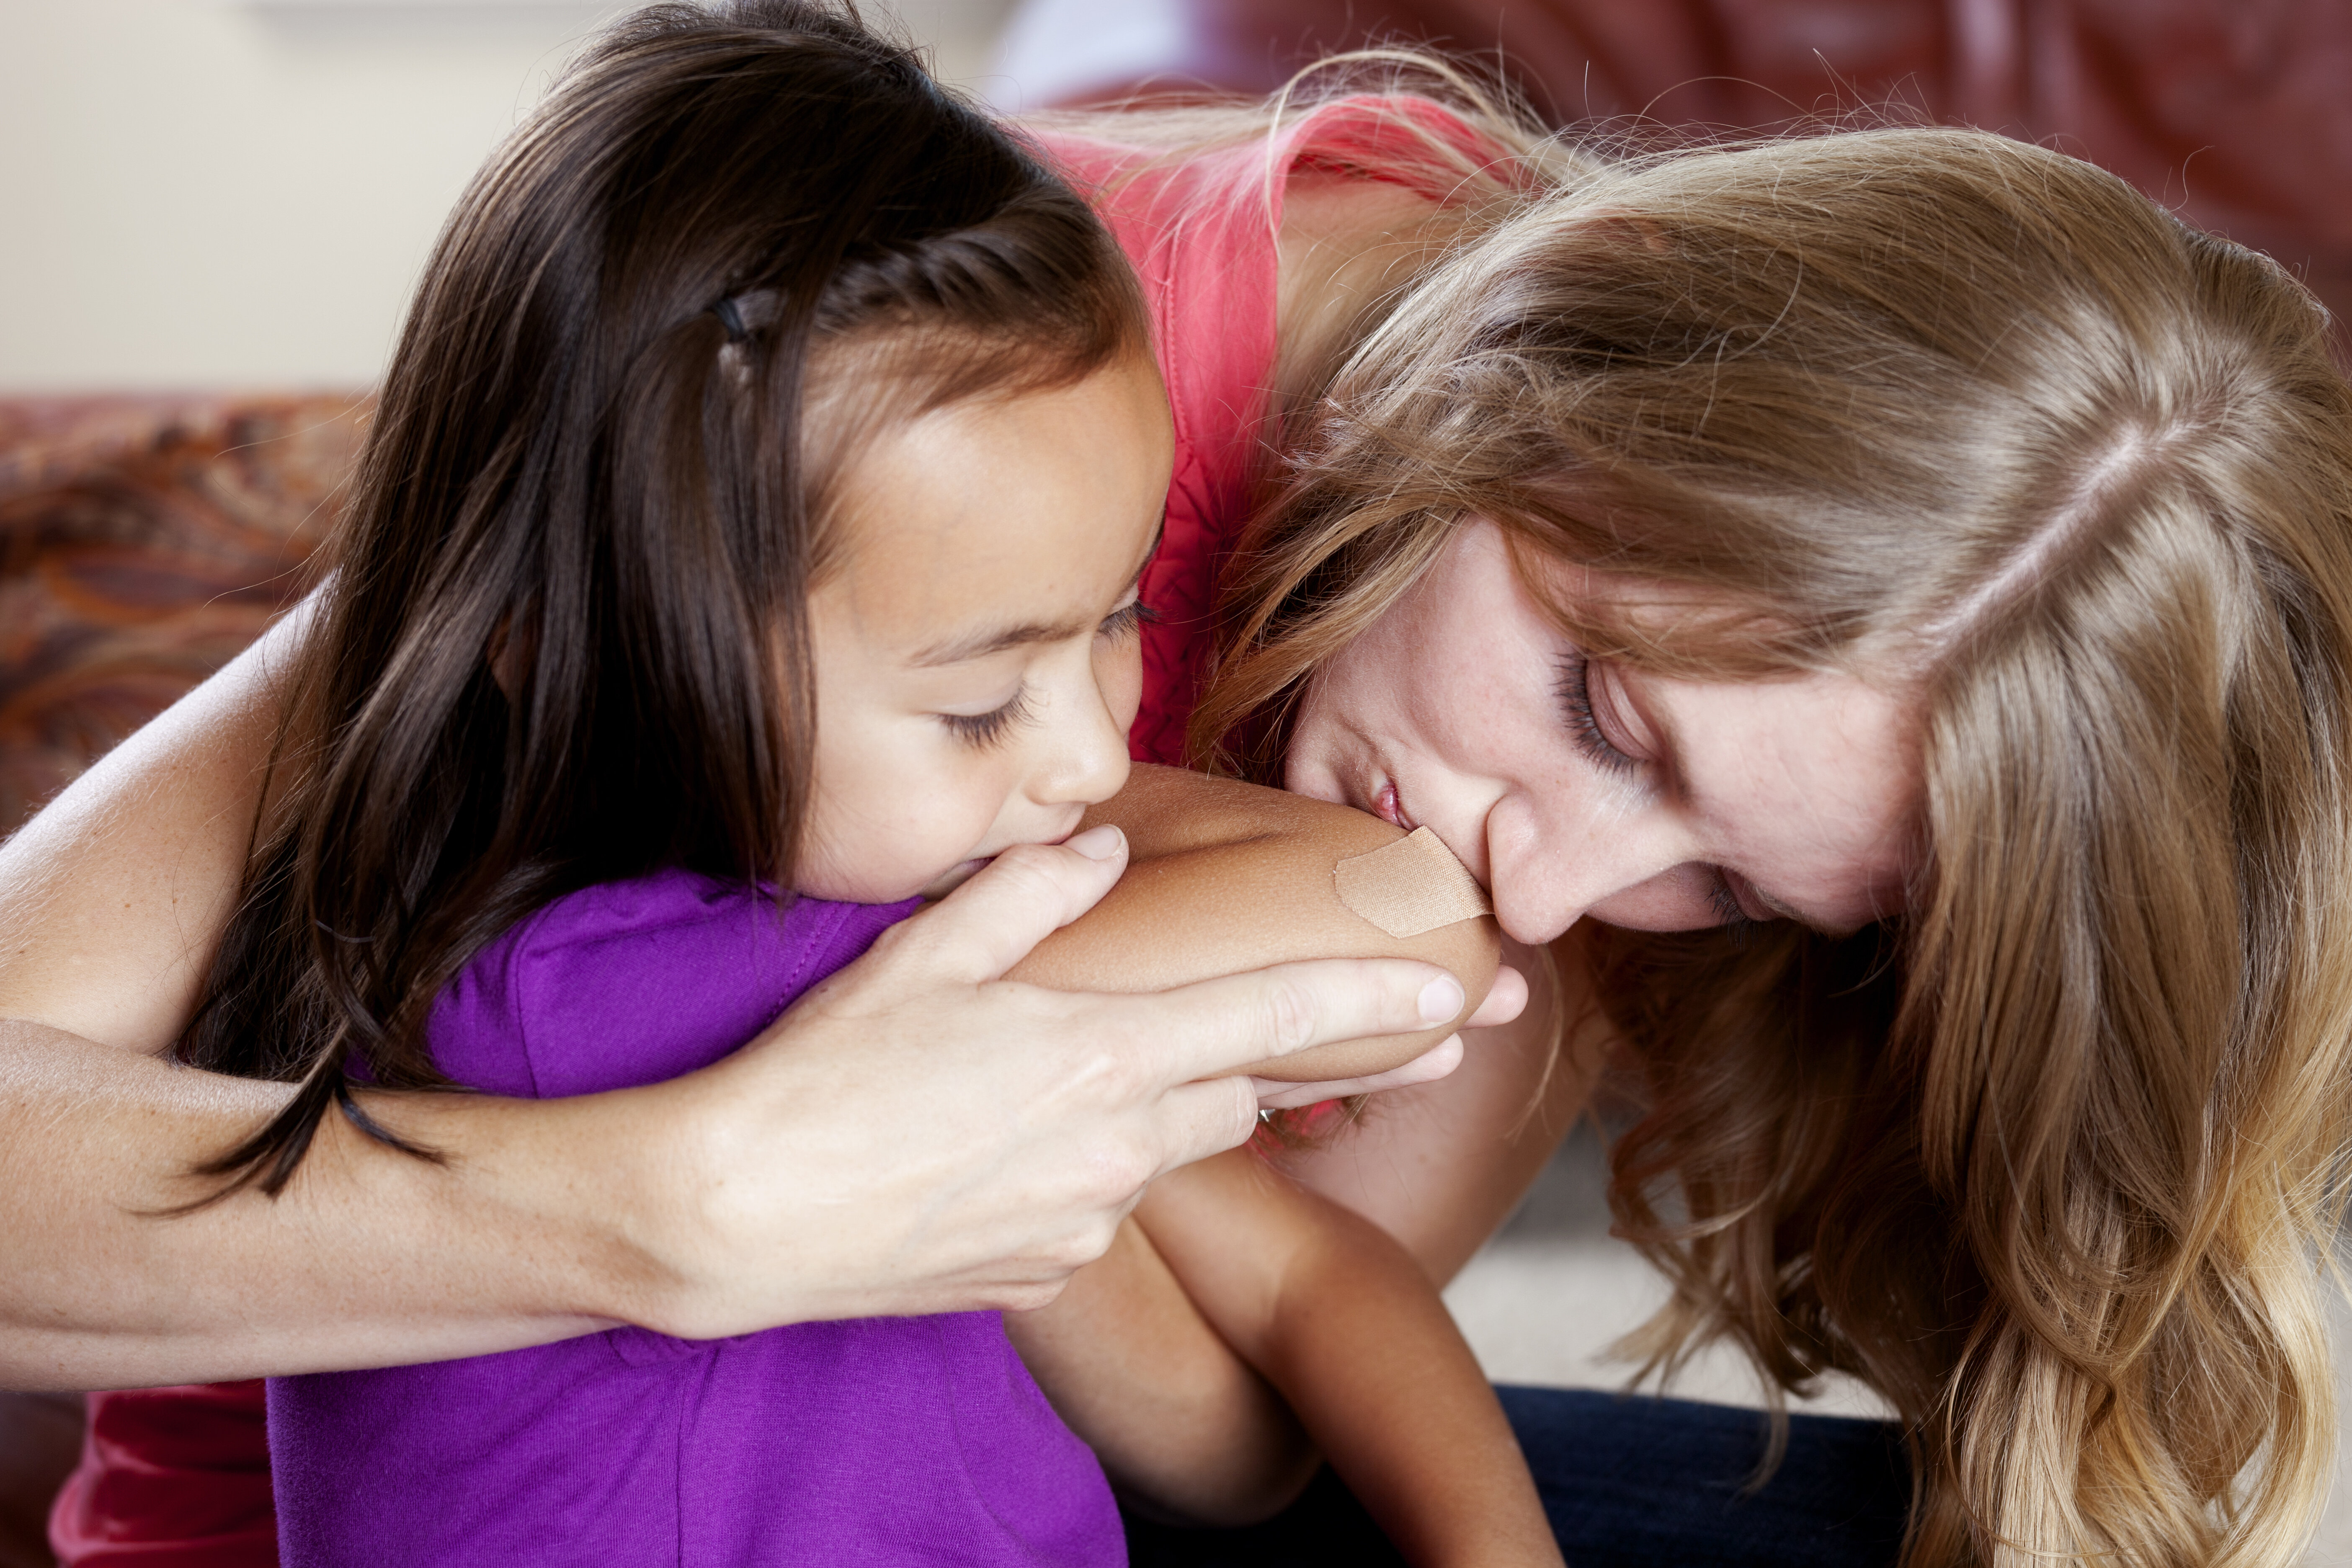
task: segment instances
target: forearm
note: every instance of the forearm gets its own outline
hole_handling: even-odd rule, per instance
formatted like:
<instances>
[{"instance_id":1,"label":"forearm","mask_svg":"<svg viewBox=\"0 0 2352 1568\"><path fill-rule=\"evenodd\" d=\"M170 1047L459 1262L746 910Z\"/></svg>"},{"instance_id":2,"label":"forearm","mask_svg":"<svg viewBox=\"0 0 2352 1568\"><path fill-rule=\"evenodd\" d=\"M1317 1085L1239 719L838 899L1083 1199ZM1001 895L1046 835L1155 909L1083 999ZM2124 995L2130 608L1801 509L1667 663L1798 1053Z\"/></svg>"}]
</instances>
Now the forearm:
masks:
<instances>
[{"instance_id":1,"label":"forearm","mask_svg":"<svg viewBox=\"0 0 2352 1568\"><path fill-rule=\"evenodd\" d=\"M1239 1527L1269 1518L1297 1498L1321 1459L1281 1395L1221 1339L1185 1294L1139 1226L1130 1218L1103 1258L1081 1270L1052 1306L1005 1316L1007 1333L1062 1418L1093 1448L1122 1500L1150 1517L1189 1526Z\"/></svg>"},{"instance_id":2,"label":"forearm","mask_svg":"<svg viewBox=\"0 0 2352 1568\"><path fill-rule=\"evenodd\" d=\"M1138 1211L1138 1222L1175 1283L1232 1350L1281 1392L1311 1439L1414 1563L1556 1562L1540 1505L1494 1394L1428 1279L1399 1245L1369 1221L1300 1188L1246 1154L1207 1163L1159 1184Z\"/></svg>"},{"instance_id":3,"label":"forearm","mask_svg":"<svg viewBox=\"0 0 2352 1568\"><path fill-rule=\"evenodd\" d=\"M620 1179L614 1162L584 1162L562 1151L581 1134L559 1107L459 1097L405 1097L383 1111L405 1134L451 1152L447 1165L432 1165L369 1142L332 1117L295 1183L276 1201L248 1192L189 1214L164 1214L209 1190L187 1173L249 1131L282 1102L287 1087L199 1073L25 1023L0 1023L0 1384L26 1388L123 1387L438 1359L515 1348L585 1331L660 1299L666 1278L616 1225L586 1222L583 1215L627 1213L621 1193L607 1209L580 1183Z\"/></svg>"},{"instance_id":4,"label":"forearm","mask_svg":"<svg viewBox=\"0 0 2352 1568\"><path fill-rule=\"evenodd\" d=\"M1256 1343L1243 1348L1279 1388L1329 1461L1403 1555L1415 1565L1558 1563L1558 1550L1516 1439L1486 1379L1432 1285L1402 1250L1366 1222L1336 1224L1291 1263L1277 1304Z\"/></svg>"}]
</instances>

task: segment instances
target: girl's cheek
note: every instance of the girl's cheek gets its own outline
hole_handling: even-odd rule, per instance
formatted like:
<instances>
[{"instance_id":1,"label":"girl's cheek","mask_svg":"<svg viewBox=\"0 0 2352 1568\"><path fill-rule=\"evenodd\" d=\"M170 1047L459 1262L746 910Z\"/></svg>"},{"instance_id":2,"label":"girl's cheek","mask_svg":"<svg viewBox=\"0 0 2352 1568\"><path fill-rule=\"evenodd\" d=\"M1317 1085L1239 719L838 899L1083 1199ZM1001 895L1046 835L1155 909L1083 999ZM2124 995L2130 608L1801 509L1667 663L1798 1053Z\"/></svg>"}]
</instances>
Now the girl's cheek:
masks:
<instances>
[{"instance_id":1,"label":"girl's cheek","mask_svg":"<svg viewBox=\"0 0 2352 1568\"><path fill-rule=\"evenodd\" d=\"M1097 652L1095 668L1097 685L1105 707L1122 731L1131 726L1139 710L1142 683L1140 636L1128 637Z\"/></svg>"}]
</instances>

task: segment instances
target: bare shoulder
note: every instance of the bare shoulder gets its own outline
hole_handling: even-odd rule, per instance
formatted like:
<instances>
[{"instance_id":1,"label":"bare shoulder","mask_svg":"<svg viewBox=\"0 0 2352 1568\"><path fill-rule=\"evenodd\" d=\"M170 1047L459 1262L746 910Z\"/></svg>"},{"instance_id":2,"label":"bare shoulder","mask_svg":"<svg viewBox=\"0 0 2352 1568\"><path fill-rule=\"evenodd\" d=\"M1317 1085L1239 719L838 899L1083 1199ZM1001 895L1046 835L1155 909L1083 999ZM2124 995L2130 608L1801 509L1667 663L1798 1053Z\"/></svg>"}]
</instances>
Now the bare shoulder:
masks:
<instances>
[{"instance_id":1,"label":"bare shoulder","mask_svg":"<svg viewBox=\"0 0 2352 1568\"><path fill-rule=\"evenodd\" d=\"M1302 258L1314 250L1335 250L1349 256L1395 243L1418 243L1438 204L1397 183L1326 170L1299 170L1286 182L1279 243L1286 255Z\"/></svg>"},{"instance_id":2,"label":"bare shoulder","mask_svg":"<svg viewBox=\"0 0 2352 1568\"><path fill-rule=\"evenodd\" d=\"M1321 385L1387 300L1440 250L1454 226L1436 203L1391 182L1327 172L1300 170L1286 182L1277 242L1277 349L1274 382L1281 407L1293 407Z\"/></svg>"}]
</instances>

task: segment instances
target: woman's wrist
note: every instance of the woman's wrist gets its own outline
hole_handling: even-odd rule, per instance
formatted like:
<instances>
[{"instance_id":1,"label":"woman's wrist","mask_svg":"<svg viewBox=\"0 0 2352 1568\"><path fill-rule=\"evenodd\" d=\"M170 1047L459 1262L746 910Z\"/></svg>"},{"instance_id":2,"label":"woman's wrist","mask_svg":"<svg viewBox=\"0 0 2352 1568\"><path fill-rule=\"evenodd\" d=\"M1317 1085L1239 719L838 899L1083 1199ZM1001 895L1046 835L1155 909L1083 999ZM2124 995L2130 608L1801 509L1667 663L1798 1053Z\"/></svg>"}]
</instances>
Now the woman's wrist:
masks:
<instances>
[{"instance_id":1,"label":"woman's wrist","mask_svg":"<svg viewBox=\"0 0 2352 1568\"><path fill-rule=\"evenodd\" d=\"M553 1129L532 1129L509 1103L452 1096L378 1097L374 1109L404 1133L448 1151L446 1164L431 1164L376 1143L335 1117L297 1179L276 1199L247 1189L190 1210L216 1186L193 1172L274 1113L289 1088L184 1069L31 1023L0 1023L0 1178L9 1223L0 1228L0 1381L19 1387L126 1387L336 1369L488 1353L598 1328L596 1269L614 1255L598 1243L593 1197L579 1176L533 1178L528 1189L500 1175L516 1163L501 1148L526 1134L534 1148L554 1144Z\"/></svg>"},{"instance_id":2,"label":"woman's wrist","mask_svg":"<svg viewBox=\"0 0 2352 1568\"><path fill-rule=\"evenodd\" d=\"M572 1099L527 1100L470 1095L378 1094L362 1097L369 1114L397 1133L443 1156L435 1166L373 1143L362 1158L414 1166L401 1174L427 1191L423 1209L436 1215L452 1250L476 1259L477 1309L510 1321L538 1321L563 1331L531 1335L529 1343L625 1322L685 1336L717 1311L709 1220L696 1194L704 1184L698 1149L713 1129L689 1124L696 1108L657 1087ZM371 1142L348 1122L335 1126L335 1142L347 1145Z\"/></svg>"}]
</instances>

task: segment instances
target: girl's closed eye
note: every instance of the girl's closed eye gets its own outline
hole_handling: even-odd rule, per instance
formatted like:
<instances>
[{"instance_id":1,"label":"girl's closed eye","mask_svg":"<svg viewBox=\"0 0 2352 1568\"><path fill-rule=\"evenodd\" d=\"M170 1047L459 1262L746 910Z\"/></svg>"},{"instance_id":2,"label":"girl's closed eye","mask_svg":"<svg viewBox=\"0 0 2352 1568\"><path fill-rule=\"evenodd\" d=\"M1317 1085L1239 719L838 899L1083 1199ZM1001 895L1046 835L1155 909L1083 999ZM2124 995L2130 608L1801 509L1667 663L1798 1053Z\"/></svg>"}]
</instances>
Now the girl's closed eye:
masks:
<instances>
[{"instance_id":1,"label":"girl's closed eye","mask_svg":"<svg viewBox=\"0 0 2352 1568\"><path fill-rule=\"evenodd\" d=\"M943 713L937 716L958 740L979 750L1001 742L1009 732L1034 716L1028 688L1024 683L1008 701L986 712L970 715Z\"/></svg>"},{"instance_id":2,"label":"girl's closed eye","mask_svg":"<svg viewBox=\"0 0 2352 1568\"><path fill-rule=\"evenodd\" d=\"M1143 626L1156 624L1160 619L1158 614L1141 601L1139 595L1111 613L1100 625L1097 635L1114 642L1121 641L1139 633Z\"/></svg>"},{"instance_id":3,"label":"girl's closed eye","mask_svg":"<svg viewBox=\"0 0 2352 1568\"><path fill-rule=\"evenodd\" d=\"M979 750L1000 743L1013 730L1034 717L1030 690L1024 683L1011 699L995 709L978 714L942 713L937 716L960 741ZM1114 610L1097 627L1097 636L1115 643L1122 642L1137 635L1142 626L1155 623L1159 616L1138 597Z\"/></svg>"}]
</instances>

